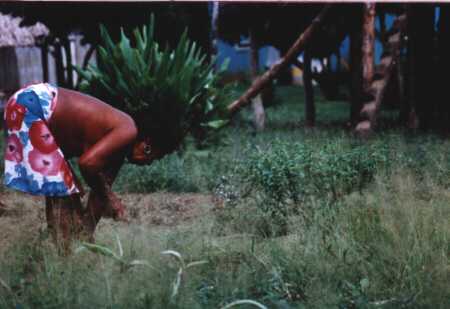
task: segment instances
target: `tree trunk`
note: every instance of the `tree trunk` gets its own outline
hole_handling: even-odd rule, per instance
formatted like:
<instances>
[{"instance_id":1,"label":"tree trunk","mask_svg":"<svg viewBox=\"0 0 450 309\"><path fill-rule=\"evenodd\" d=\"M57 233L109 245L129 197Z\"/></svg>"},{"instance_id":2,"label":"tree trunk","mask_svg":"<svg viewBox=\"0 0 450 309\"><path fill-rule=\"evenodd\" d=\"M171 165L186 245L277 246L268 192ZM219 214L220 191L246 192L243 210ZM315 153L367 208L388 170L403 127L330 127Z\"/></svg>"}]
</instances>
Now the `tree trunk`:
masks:
<instances>
[{"instance_id":1,"label":"tree trunk","mask_svg":"<svg viewBox=\"0 0 450 309\"><path fill-rule=\"evenodd\" d=\"M351 72L350 87L350 122L352 127L358 123L359 117L359 113L361 109L362 105L362 62L362 48L362 10L357 9L359 10L355 10L356 14L354 24L356 25L350 33L350 68Z\"/></svg>"},{"instance_id":2,"label":"tree trunk","mask_svg":"<svg viewBox=\"0 0 450 309\"><path fill-rule=\"evenodd\" d=\"M404 15L402 15L395 20L385 51L378 67L378 72L376 76L372 77L374 80L370 83L370 87L366 88L370 93L370 100L363 105L360 114L361 120L356 127L356 132L362 137L369 137L377 125L377 117L382 103L391 80L397 76L394 74L397 66L400 53L401 43L401 37L402 26L405 20Z\"/></svg>"},{"instance_id":3,"label":"tree trunk","mask_svg":"<svg viewBox=\"0 0 450 309\"><path fill-rule=\"evenodd\" d=\"M363 91L367 94L373 79L374 73L374 60L375 38L375 3L371 2L364 3L363 23L362 44L362 59Z\"/></svg>"},{"instance_id":4,"label":"tree trunk","mask_svg":"<svg viewBox=\"0 0 450 309\"><path fill-rule=\"evenodd\" d=\"M256 80L252 84L246 92L238 99L233 102L228 106L228 110L231 116L244 106L249 103L250 99L256 95L269 83L285 68L290 64L305 47L322 25L330 9L331 5L327 4L317 17L313 21L309 27L302 33L283 58L269 70Z\"/></svg>"},{"instance_id":5,"label":"tree trunk","mask_svg":"<svg viewBox=\"0 0 450 309\"><path fill-rule=\"evenodd\" d=\"M408 26L409 50L411 59L410 78L410 86L412 105L418 117L420 129L427 130L431 129L435 124L434 118L435 102L433 85L434 69L434 12L434 5L424 4L410 4L408 11Z\"/></svg>"},{"instance_id":6,"label":"tree trunk","mask_svg":"<svg viewBox=\"0 0 450 309\"><path fill-rule=\"evenodd\" d=\"M261 98L261 94L259 94L252 99L252 106L254 118L253 120L254 126L257 131L261 131L264 129L265 121L265 113L263 103ZM251 77L253 81L257 79L258 75L259 59L258 51L258 47L253 30L252 29L249 31L250 43L250 55L251 73Z\"/></svg>"},{"instance_id":7,"label":"tree trunk","mask_svg":"<svg viewBox=\"0 0 450 309\"><path fill-rule=\"evenodd\" d=\"M311 60L311 53L309 48L305 48L303 59L304 60L303 81L304 85L305 103L305 123L307 127L315 127L315 117L316 115L314 97L314 92L312 83Z\"/></svg>"}]
</instances>

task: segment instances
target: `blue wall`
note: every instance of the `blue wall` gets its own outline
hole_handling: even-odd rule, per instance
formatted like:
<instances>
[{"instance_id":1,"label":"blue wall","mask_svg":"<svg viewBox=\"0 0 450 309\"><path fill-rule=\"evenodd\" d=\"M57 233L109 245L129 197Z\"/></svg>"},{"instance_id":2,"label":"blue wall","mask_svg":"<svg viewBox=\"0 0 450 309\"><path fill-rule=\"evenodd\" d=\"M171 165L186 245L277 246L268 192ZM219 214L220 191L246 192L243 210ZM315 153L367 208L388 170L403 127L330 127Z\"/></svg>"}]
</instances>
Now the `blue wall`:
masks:
<instances>
[{"instance_id":1,"label":"blue wall","mask_svg":"<svg viewBox=\"0 0 450 309\"><path fill-rule=\"evenodd\" d=\"M228 67L228 71L234 72L249 71L250 67L250 52L249 48L237 48L221 40L218 40L217 48L218 50L218 66L227 58L231 59ZM267 45L259 49L259 68L263 71L267 60L269 49Z\"/></svg>"}]
</instances>

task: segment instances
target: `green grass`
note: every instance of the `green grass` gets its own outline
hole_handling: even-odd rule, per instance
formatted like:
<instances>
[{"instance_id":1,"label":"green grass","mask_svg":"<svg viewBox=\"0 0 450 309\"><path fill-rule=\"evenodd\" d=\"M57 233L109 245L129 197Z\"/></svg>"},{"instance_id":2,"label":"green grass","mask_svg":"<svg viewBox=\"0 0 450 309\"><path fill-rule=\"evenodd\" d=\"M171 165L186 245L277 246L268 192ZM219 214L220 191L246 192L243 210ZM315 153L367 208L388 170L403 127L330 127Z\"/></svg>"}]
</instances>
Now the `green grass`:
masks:
<instances>
[{"instance_id":1,"label":"green grass","mask_svg":"<svg viewBox=\"0 0 450 309\"><path fill-rule=\"evenodd\" d=\"M125 165L114 188L123 193L164 191L213 193L224 202L213 211L207 211L190 221L168 227L145 224L123 225L104 221L97 232L97 243L119 253L117 235L123 248L123 261L144 260L151 266L125 267L113 259L84 250L67 258L60 258L44 235L33 235L19 229L20 241L11 244L0 261L0 278L7 287L0 285L0 308L219 308L238 299L252 299L270 308L449 308L450 301L450 142L431 135L410 135L394 129L384 131L366 143L357 140L343 129L348 116L347 105L343 102L317 101L318 125L315 129L303 128L302 89L291 87L279 87L276 91L278 104L267 110L267 130L255 135L251 126L251 113L245 111L205 149L196 150L192 142L187 142L182 153L172 155L144 169ZM181 264L174 258L160 253L168 249L178 251L186 262L208 261L184 270L178 293L172 297L174 281Z\"/></svg>"}]
</instances>

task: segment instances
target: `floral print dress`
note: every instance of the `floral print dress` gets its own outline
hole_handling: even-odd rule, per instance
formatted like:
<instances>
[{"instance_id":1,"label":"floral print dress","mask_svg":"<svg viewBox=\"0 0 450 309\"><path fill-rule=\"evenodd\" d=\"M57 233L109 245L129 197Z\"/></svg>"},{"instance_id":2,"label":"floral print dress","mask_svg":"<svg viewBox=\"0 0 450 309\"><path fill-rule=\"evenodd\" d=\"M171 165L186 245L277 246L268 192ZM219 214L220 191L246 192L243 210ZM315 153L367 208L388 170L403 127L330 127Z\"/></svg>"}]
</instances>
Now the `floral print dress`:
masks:
<instances>
[{"instance_id":1,"label":"floral print dress","mask_svg":"<svg viewBox=\"0 0 450 309\"><path fill-rule=\"evenodd\" d=\"M6 141L5 152L5 166L4 181L5 185L11 188L36 195L53 196L66 196L80 192L74 182L72 171L61 150L57 145L53 136L47 124L57 104L58 88L46 83L41 83L28 86L15 93L8 101L4 112Z\"/></svg>"}]
</instances>

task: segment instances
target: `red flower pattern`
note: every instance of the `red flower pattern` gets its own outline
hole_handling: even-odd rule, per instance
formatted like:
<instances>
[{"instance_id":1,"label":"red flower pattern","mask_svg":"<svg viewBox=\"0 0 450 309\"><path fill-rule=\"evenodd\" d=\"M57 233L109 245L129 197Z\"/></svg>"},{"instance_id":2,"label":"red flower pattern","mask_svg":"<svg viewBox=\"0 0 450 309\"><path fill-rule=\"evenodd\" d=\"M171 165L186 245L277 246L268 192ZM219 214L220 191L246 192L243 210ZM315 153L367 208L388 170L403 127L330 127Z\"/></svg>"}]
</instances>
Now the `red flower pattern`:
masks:
<instances>
[{"instance_id":1,"label":"red flower pattern","mask_svg":"<svg viewBox=\"0 0 450 309\"><path fill-rule=\"evenodd\" d=\"M20 130L23 120L25 116L26 108L23 106L17 103L16 102L12 97L8 102L6 108L6 116L5 114L7 128L11 130Z\"/></svg>"},{"instance_id":2,"label":"red flower pattern","mask_svg":"<svg viewBox=\"0 0 450 309\"><path fill-rule=\"evenodd\" d=\"M5 107L4 117L7 134L5 152L4 156L5 162L5 169L11 176L11 187L33 193L44 194L69 195L78 192L76 180L70 166L59 149L54 138L47 125L46 120L53 112L57 104L57 89L47 84L36 84L31 86L23 88L21 91L32 91L38 96L40 100L46 100L48 104L43 105L46 119L42 119L23 125L28 113L30 112L27 108L16 101L16 97L21 93L20 91L10 98ZM26 182L12 182L16 179L23 179L24 177L34 179L33 186L37 183L38 188L28 186ZM46 187L46 183L52 183L51 186ZM45 178L51 175L51 179ZM17 185L21 183L21 187Z\"/></svg>"},{"instance_id":3,"label":"red flower pattern","mask_svg":"<svg viewBox=\"0 0 450 309\"><path fill-rule=\"evenodd\" d=\"M58 146L55 142L54 138L44 121L35 121L31 126L29 133L31 143L33 146L35 148L41 152L47 154L51 153L57 150Z\"/></svg>"},{"instance_id":4,"label":"red flower pattern","mask_svg":"<svg viewBox=\"0 0 450 309\"><path fill-rule=\"evenodd\" d=\"M37 172L45 176L53 176L57 175L60 170L61 164L64 160L61 154L57 151L47 154L34 149L28 153L28 159L32 169Z\"/></svg>"},{"instance_id":5,"label":"red flower pattern","mask_svg":"<svg viewBox=\"0 0 450 309\"><path fill-rule=\"evenodd\" d=\"M12 161L18 163L22 162L23 158L23 146L20 141L20 140L16 134L12 134L8 136L7 143L5 151L5 160Z\"/></svg>"}]
</instances>

